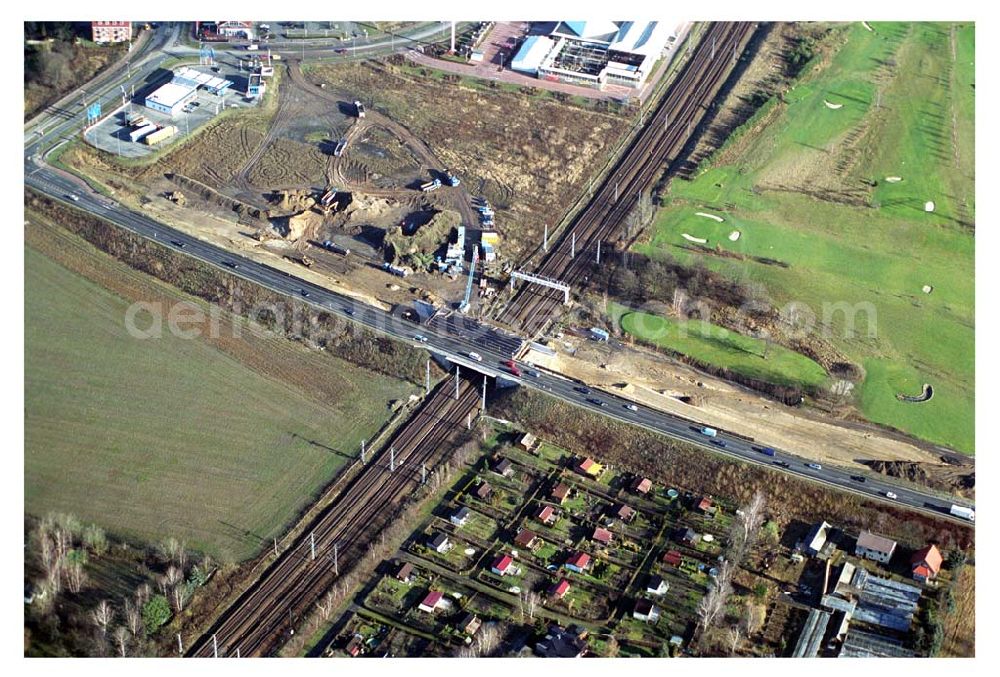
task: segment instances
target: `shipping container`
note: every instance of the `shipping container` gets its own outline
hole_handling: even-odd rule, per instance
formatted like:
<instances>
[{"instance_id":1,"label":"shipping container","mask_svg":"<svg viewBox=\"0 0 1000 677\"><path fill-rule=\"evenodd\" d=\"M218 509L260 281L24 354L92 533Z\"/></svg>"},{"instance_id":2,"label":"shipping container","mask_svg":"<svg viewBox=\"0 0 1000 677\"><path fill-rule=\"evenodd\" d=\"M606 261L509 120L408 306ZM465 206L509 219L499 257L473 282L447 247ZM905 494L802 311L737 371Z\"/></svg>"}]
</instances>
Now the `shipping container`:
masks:
<instances>
[{"instance_id":1,"label":"shipping container","mask_svg":"<svg viewBox=\"0 0 1000 677\"><path fill-rule=\"evenodd\" d=\"M171 125L162 128L145 136L143 140L146 144L151 146L170 138L176 134L178 130L176 126Z\"/></svg>"}]
</instances>

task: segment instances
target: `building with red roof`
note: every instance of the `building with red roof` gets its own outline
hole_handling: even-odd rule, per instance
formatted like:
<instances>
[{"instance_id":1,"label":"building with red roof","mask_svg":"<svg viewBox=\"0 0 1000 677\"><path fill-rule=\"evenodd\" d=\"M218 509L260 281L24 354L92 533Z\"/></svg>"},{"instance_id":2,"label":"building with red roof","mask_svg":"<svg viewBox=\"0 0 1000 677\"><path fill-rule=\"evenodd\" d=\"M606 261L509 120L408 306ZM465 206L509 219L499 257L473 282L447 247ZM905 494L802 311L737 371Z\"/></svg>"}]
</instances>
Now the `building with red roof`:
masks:
<instances>
[{"instance_id":1,"label":"building with red roof","mask_svg":"<svg viewBox=\"0 0 1000 677\"><path fill-rule=\"evenodd\" d=\"M588 567L591 559L589 554L581 551L577 551L568 558L565 564L565 568L569 570L581 573Z\"/></svg>"},{"instance_id":2,"label":"building with red roof","mask_svg":"<svg viewBox=\"0 0 1000 677\"><path fill-rule=\"evenodd\" d=\"M681 565L682 560L682 556L680 552L676 550L670 550L663 554L662 559L663 563L676 567Z\"/></svg>"},{"instance_id":3,"label":"building with red roof","mask_svg":"<svg viewBox=\"0 0 1000 677\"><path fill-rule=\"evenodd\" d=\"M495 574L503 576L510 572L511 567L513 563L513 558L509 555L505 554L501 554L494 559L491 565L491 571Z\"/></svg>"},{"instance_id":4,"label":"building with red roof","mask_svg":"<svg viewBox=\"0 0 1000 677\"><path fill-rule=\"evenodd\" d=\"M554 487L550 493L551 498L561 504L563 503L570 493L570 487L566 484L560 482Z\"/></svg>"},{"instance_id":5,"label":"building with red roof","mask_svg":"<svg viewBox=\"0 0 1000 677\"><path fill-rule=\"evenodd\" d=\"M427 613L434 613L434 612L440 603L443 597L443 592L437 591L430 591L425 597L418 606L418 609Z\"/></svg>"},{"instance_id":6,"label":"building with red roof","mask_svg":"<svg viewBox=\"0 0 1000 677\"><path fill-rule=\"evenodd\" d=\"M570 582L564 578L559 580L559 582L554 584L549 588L548 593L549 597L556 599L560 599L563 598L570 588Z\"/></svg>"},{"instance_id":7,"label":"building with red roof","mask_svg":"<svg viewBox=\"0 0 1000 677\"><path fill-rule=\"evenodd\" d=\"M612 540L612 532L602 527L596 527L593 532L592 539L604 545L609 545Z\"/></svg>"},{"instance_id":8,"label":"building with red roof","mask_svg":"<svg viewBox=\"0 0 1000 677\"><path fill-rule=\"evenodd\" d=\"M911 558L911 569L913 578L918 581L925 583L935 578L940 571L944 559L935 544L930 544L915 552Z\"/></svg>"},{"instance_id":9,"label":"building with red roof","mask_svg":"<svg viewBox=\"0 0 1000 677\"><path fill-rule=\"evenodd\" d=\"M536 519L546 525L550 526L557 521L558 517L554 507L550 505L544 505L538 512L536 515Z\"/></svg>"}]
</instances>

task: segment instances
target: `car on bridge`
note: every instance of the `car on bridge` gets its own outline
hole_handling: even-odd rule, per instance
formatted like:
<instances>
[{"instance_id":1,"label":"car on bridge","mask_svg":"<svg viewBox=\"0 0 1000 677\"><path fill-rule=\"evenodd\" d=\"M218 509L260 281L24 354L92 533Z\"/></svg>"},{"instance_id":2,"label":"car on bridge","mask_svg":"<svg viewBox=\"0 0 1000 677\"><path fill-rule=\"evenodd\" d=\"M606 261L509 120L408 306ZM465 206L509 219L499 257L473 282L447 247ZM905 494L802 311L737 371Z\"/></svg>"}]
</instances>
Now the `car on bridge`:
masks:
<instances>
[{"instance_id":1,"label":"car on bridge","mask_svg":"<svg viewBox=\"0 0 1000 677\"><path fill-rule=\"evenodd\" d=\"M422 335L418 334L413 336L413 339L421 343L425 343L428 342L428 338Z\"/></svg>"},{"instance_id":2,"label":"car on bridge","mask_svg":"<svg viewBox=\"0 0 1000 677\"><path fill-rule=\"evenodd\" d=\"M480 362L482 361L482 356L475 352L469 352L468 355L469 358L475 361Z\"/></svg>"}]
</instances>

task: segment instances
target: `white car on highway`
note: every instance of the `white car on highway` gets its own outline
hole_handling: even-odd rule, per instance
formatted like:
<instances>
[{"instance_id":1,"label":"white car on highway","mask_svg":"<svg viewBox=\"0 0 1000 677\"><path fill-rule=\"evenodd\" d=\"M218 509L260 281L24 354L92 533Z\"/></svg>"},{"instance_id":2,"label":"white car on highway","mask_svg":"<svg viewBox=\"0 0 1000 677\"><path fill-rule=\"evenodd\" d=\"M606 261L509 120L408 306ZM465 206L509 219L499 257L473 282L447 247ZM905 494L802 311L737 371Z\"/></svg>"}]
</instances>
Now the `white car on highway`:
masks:
<instances>
[{"instance_id":1,"label":"white car on highway","mask_svg":"<svg viewBox=\"0 0 1000 677\"><path fill-rule=\"evenodd\" d=\"M816 463L807 463L806 466L814 470L822 470L822 466L820 464Z\"/></svg>"},{"instance_id":2,"label":"white car on highway","mask_svg":"<svg viewBox=\"0 0 1000 677\"><path fill-rule=\"evenodd\" d=\"M629 403L625 405L625 408L629 410L634 412L638 411L638 407L634 404Z\"/></svg>"},{"instance_id":3,"label":"white car on highway","mask_svg":"<svg viewBox=\"0 0 1000 677\"><path fill-rule=\"evenodd\" d=\"M895 500L899 497L895 493L891 491L887 491L885 494L886 498L893 500Z\"/></svg>"},{"instance_id":4,"label":"white car on highway","mask_svg":"<svg viewBox=\"0 0 1000 677\"><path fill-rule=\"evenodd\" d=\"M469 358L475 361L480 362L482 361L482 356L475 352L469 352L468 355Z\"/></svg>"}]
</instances>

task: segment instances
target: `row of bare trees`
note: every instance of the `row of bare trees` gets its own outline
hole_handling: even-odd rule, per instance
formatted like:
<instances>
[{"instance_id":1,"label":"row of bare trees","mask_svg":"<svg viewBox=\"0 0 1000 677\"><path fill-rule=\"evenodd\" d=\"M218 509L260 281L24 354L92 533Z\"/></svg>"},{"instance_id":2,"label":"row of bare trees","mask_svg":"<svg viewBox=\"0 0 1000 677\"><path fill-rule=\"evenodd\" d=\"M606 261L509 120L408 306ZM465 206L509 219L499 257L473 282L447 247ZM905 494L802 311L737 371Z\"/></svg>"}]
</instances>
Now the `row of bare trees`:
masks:
<instances>
[{"instance_id":1,"label":"row of bare trees","mask_svg":"<svg viewBox=\"0 0 1000 677\"><path fill-rule=\"evenodd\" d=\"M696 636L700 639L712 628L725 619L727 603L733 591L733 578L737 570L756 543L764 523L766 502L765 495L757 490L747 504L738 509L729 533L725 558L718 568L718 572L697 608ZM725 639L731 654L735 654L743 638L756 633L763 621L755 606L748 604L740 620L729 627Z\"/></svg>"}]
</instances>

